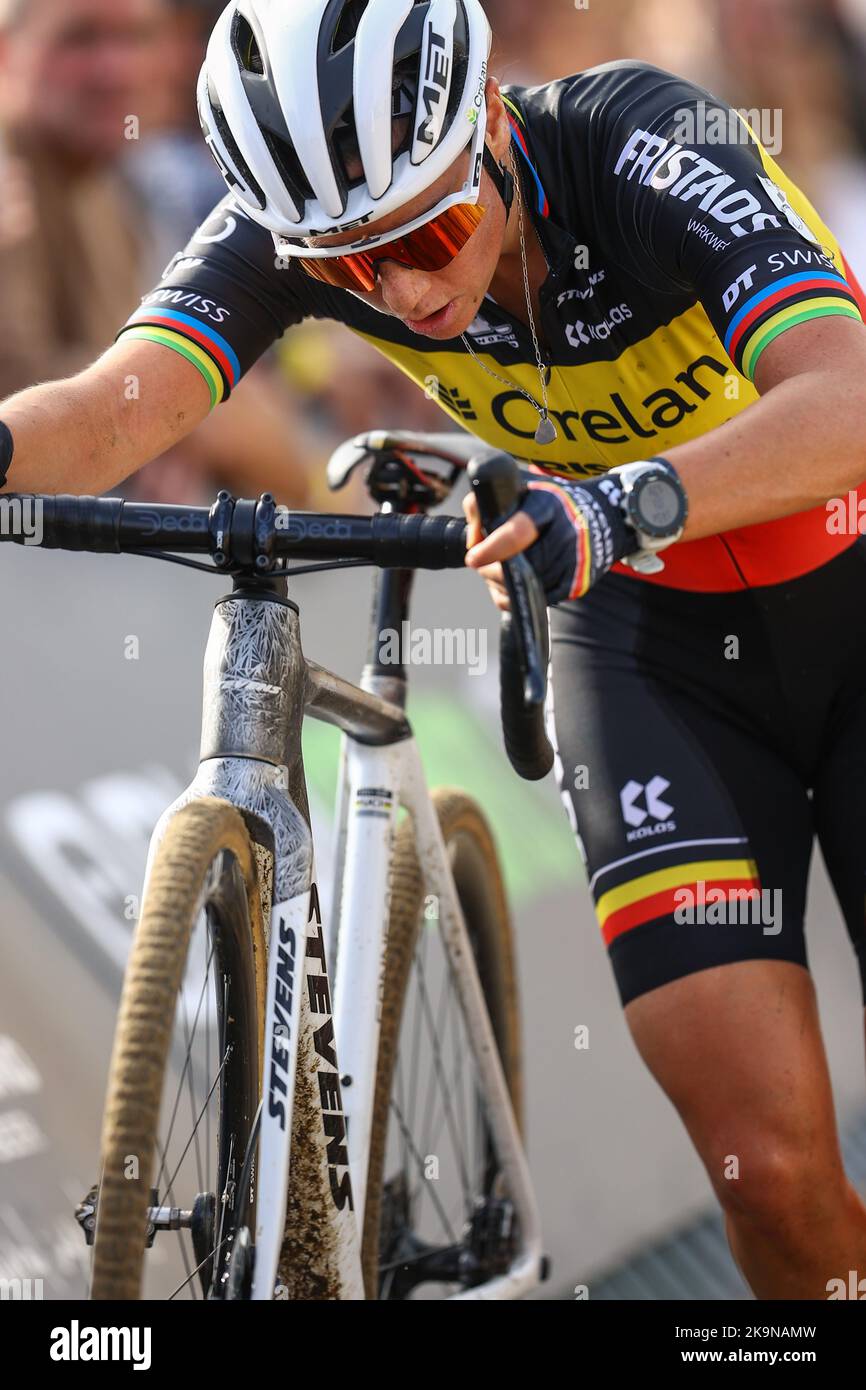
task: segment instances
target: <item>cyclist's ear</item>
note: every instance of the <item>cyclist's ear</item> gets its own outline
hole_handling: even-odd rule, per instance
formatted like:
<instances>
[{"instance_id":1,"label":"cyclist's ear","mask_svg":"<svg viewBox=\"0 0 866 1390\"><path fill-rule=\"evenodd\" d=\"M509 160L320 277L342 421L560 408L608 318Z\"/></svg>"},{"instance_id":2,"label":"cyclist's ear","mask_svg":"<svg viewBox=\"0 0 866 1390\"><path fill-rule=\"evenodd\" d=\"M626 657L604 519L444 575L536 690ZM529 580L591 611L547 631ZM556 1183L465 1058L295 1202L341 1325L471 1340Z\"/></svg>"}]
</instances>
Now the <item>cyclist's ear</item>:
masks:
<instances>
[{"instance_id":1,"label":"cyclist's ear","mask_svg":"<svg viewBox=\"0 0 866 1390\"><path fill-rule=\"evenodd\" d=\"M488 76L485 89L487 108L487 121L486 142L499 163L504 159L510 143L510 131L506 108L502 99L498 79Z\"/></svg>"}]
</instances>

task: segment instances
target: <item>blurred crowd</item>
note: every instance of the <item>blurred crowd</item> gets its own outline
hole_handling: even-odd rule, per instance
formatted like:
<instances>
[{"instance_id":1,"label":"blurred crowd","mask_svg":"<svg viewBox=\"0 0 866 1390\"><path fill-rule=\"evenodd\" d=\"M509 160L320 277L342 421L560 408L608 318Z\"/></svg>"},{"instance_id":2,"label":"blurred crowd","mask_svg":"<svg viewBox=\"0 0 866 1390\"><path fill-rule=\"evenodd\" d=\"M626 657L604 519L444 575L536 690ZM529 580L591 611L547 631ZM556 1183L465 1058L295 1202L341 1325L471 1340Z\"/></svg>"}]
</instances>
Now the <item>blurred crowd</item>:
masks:
<instances>
[{"instance_id":1,"label":"blurred crowd","mask_svg":"<svg viewBox=\"0 0 866 1390\"><path fill-rule=\"evenodd\" d=\"M26 385L74 373L105 350L136 304L225 190L197 129L194 86L210 30L223 5L212 0L0 0L0 400ZM739 108L782 111L781 164L804 188L841 241L854 272L866 281L866 0L533 0L484 0L496 35L491 70L503 83L537 84L616 58L640 58L693 78ZM443 429L447 423L439 408L364 341L336 325L309 322L291 331L191 437L126 483L127 492L154 500L204 501L218 484L246 496L268 489L292 506L326 506L323 462L343 438L373 426Z\"/></svg>"}]
</instances>

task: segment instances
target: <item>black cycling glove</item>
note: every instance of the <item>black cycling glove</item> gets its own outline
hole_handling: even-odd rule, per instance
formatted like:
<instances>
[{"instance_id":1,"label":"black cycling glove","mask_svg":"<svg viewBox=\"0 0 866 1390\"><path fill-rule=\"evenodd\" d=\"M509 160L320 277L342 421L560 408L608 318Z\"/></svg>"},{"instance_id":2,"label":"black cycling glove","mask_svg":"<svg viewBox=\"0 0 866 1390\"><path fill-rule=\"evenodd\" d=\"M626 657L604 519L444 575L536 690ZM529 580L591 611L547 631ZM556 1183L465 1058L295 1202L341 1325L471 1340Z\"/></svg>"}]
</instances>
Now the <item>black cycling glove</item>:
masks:
<instances>
[{"instance_id":1,"label":"black cycling glove","mask_svg":"<svg viewBox=\"0 0 866 1390\"><path fill-rule=\"evenodd\" d=\"M577 484L557 479L540 479L533 475L521 506L539 530L539 537L525 553L541 581L549 605L581 597L615 564L638 548L638 542L621 509L622 488L614 476Z\"/></svg>"}]
</instances>

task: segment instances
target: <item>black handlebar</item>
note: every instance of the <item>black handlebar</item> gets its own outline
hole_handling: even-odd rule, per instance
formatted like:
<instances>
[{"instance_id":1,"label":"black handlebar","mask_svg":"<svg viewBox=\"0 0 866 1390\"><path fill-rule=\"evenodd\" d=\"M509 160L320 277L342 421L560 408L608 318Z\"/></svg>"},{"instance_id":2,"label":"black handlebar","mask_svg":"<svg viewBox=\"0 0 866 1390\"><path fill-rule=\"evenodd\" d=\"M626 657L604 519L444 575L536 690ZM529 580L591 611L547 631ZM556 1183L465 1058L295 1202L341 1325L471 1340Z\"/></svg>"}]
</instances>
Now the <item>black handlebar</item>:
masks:
<instances>
[{"instance_id":1,"label":"black handlebar","mask_svg":"<svg viewBox=\"0 0 866 1390\"><path fill-rule=\"evenodd\" d=\"M366 516L297 512L277 507L268 493L255 502L236 500L223 491L211 508L130 502L123 499L82 496L23 496L3 493L3 500L10 508L20 503L30 516L37 507L41 518L42 548L114 553L165 552L210 554L218 571L232 574L249 568L265 574L284 559L365 559L382 568L463 568L466 525L459 517L385 514ZM13 533L0 538L24 543L23 533Z\"/></svg>"},{"instance_id":2,"label":"black handlebar","mask_svg":"<svg viewBox=\"0 0 866 1390\"><path fill-rule=\"evenodd\" d=\"M549 633L545 599L539 579L522 553L503 563L503 571L511 607L510 613L503 615L500 643L500 685L502 724L506 751L515 770L525 780L541 780L551 769L555 756L545 730L545 702L549 653ZM524 491L514 459L505 452L469 465L468 475L477 499L482 525L488 535L517 510Z\"/></svg>"},{"instance_id":3,"label":"black handlebar","mask_svg":"<svg viewBox=\"0 0 866 1390\"><path fill-rule=\"evenodd\" d=\"M106 553L165 553L210 555L216 572L231 575L285 573L279 563L291 559L367 561L381 568L440 570L465 566L466 524L462 519L441 515L382 513L372 516L296 512L277 506L269 493L254 501L236 500L222 491L211 508L130 502L123 499L86 496L3 494L5 517L27 516L27 537L23 526L5 526L0 539L47 548ZM522 777L533 780L547 775L554 756L545 734L543 712L548 654L546 608L538 580L523 555L504 565L514 615L503 622L501 644L501 699L505 743L512 765ZM490 530L516 508L520 495L519 474L511 457L503 453L469 467L485 528Z\"/></svg>"}]
</instances>

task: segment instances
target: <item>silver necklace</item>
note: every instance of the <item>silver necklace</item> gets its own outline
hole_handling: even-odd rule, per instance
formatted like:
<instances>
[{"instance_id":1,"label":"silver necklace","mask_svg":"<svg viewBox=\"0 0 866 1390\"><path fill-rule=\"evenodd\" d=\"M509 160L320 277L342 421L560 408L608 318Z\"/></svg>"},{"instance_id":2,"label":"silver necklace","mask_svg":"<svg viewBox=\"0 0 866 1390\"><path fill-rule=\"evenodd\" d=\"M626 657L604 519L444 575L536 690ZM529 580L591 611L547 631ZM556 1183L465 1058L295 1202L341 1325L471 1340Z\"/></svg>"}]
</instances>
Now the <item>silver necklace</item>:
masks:
<instances>
[{"instance_id":1,"label":"silver necklace","mask_svg":"<svg viewBox=\"0 0 866 1390\"><path fill-rule=\"evenodd\" d=\"M529 323L538 369L543 405L515 381L507 379L493 370L477 356L465 333L460 336L470 354L486 373L506 386L514 387L534 406L540 418L534 441L542 446L556 441L558 433L549 413L547 386L544 366L536 330L531 300L524 228L524 213L519 173L515 166L513 146L509 150L510 161L513 172L518 207L520 244L524 284Z\"/></svg>"}]
</instances>

